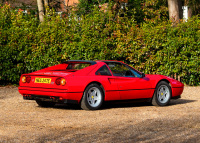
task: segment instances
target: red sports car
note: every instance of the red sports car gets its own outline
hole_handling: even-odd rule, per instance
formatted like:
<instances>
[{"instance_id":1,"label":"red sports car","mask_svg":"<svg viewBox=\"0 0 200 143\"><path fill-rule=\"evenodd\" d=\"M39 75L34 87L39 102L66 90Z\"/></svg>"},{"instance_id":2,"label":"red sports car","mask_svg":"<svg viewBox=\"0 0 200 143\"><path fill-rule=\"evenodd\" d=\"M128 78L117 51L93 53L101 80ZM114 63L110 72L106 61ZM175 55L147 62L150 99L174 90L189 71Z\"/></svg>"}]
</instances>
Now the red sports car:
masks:
<instances>
[{"instance_id":1,"label":"red sports car","mask_svg":"<svg viewBox=\"0 0 200 143\"><path fill-rule=\"evenodd\" d=\"M20 79L19 85L19 91L21 95L22 93L24 99L31 100L36 100L37 104L42 107L51 107L58 103L63 103L70 104L75 103L80 105L82 109L89 110L94 110L99 109L102 105L104 101L122 100L141 99L146 99L152 102L153 105L159 106L163 106L167 105L172 98L175 99L179 98L183 91L184 85L180 82L176 80L166 76L160 75L146 75L140 72L126 64L122 62L116 61L94 61L74 60L70 60L54 66L53 66L28 74L23 74Z\"/></svg>"}]
</instances>

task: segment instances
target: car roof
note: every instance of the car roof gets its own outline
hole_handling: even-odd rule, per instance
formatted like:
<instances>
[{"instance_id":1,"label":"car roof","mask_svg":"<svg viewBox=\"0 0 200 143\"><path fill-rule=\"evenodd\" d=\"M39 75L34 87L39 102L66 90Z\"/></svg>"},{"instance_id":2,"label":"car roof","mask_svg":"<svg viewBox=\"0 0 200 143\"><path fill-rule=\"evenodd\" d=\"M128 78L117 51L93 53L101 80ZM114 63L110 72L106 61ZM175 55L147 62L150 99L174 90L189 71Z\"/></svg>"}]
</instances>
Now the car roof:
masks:
<instances>
[{"instance_id":1,"label":"car roof","mask_svg":"<svg viewBox=\"0 0 200 143\"><path fill-rule=\"evenodd\" d=\"M97 62L106 62L104 63L108 62L112 62L111 63L113 62L124 63L123 61L111 60L97 60Z\"/></svg>"},{"instance_id":2,"label":"car roof","mask_svg":"<svg viewBox=\"0 0 200 143\"><path fill-rule=\"evenodd\" d=\"M94 61L88 60L68 60L62 63L68 63L66 64L71 63L90 63L92 65L96 64L98 62L118 62L125 63L123 61L111 60L98 60Z\"/></svg>"},{"instance_id":3,"label":"car roof","mask_svg":"<svg viewBox=\"0 0 200 143\"><path fill-rule=\"evenodd\" d=\"M69 60L64 62L62 62L67 64L72 63L91 63L89 64L93 65L97 63L95 61L83 60Z\"/></svg>"}]
</instances>

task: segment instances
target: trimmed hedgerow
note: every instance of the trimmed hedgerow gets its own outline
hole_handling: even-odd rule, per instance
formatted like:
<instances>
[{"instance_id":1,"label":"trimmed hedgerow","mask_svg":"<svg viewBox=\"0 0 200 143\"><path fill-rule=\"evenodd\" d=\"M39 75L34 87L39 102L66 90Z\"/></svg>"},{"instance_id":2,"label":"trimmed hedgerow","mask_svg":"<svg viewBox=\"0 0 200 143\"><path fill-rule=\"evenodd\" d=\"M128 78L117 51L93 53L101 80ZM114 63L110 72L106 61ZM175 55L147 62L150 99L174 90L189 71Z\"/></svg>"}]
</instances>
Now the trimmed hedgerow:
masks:
<instances>
[{"instance_id":1,"label":"trimmed hedgerow","mask_svg":"<svg viewBox=\"0 0 200 143\"><path fill-rule=\"evenodd\" d=\"M1 85L3 82L14 83L18 83L20 75L23 73L27 73L60 63L60 62L71 59L88 60L121 60L131 65L137 69L146 73L162 74L169 76L175 75L180 77L182 82L191 85L200 85L200 21L199 17L194 17L186 22L181 22L175 27L172 26L170 21L158 18L154 19L147 19L145 22L138 26L134 20L135 19L124 17L116 17L110 12L105 13L95 9L90 13L79 18L74 14L62 18L52 12L51 10L43 23L39 23L38 18L31 15L25 15L20 11L15 11L7 5L4 5L0 10L0 77Z\"/></svg>"}]
</instances>

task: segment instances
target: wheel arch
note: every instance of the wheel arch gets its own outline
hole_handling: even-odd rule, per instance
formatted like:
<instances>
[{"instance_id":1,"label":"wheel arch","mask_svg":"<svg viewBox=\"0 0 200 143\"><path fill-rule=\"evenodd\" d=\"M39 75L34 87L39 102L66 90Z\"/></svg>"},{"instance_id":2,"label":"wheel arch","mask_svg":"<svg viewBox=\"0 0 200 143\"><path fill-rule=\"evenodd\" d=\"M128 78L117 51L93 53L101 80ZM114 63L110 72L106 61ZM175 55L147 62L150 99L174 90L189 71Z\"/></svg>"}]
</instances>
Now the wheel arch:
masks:
<instances>
[{"instance_id":1,"label":"wheel arch","mask_svg":"<svg viewBox=\"0 0 200 143\"><path fill-rule=\"evenodd\" d=\"M166 79L161 79L156 85L154 92L154 93L151 99L151 103L156 106L159 106L157 105L161 106L159 102L158 104L156 100L157 97L154 96L158 96L154 94L157 92L158 91L156 91L158 86L160 82L167 82L165 83L169 84L171 94L169 99L170 100L166 102L168 103L164 104L167 105L169 102L172 97L172 88L170 83L171 82ZM163 105L163 106L164 106L165 105Z\"/></svg>"},{"instance_id":2,"label":"wheel arch","mask_svg":"<svg viewBox=\"0 0 200 143\"><path fill-rule=\"evenodd\" d=\"M88 86L92 84L96 84L100 86L102 88L103 92L104 99L105 101L105 90L102 84L103 83L101 83L97 81L93 81L89 83L88 83L84 89L83 95L85 91ZM80 102L82 100L83 96L82 94L82 96Z\"/></svg>"},{"instance_id":3,"label":"wheel arch","mask_svg":"<svg viewBox=\"0 0 200 143\"><path fill-rule=\"evenodd\" d=\"M163 81L167 82L171 88L171 83L166 79L162 79L158 82L157 83L155 89L159 83Z\"/></svg>"},{"instance_id":4,"label":"wheel arch","mask_svg":"<svg viewBox=\"0 0 200 143\"><path fill-rule=\"evenodd\" d=\"M171 88L172 91L172 88L170 82L166 79L162 79L158 81L156 85L155 83L155 88L154 86L155 89L152 96L152 99L154 95L157 87L160 82L164 81L168 83Z\"/></svg>"}]
</instances>

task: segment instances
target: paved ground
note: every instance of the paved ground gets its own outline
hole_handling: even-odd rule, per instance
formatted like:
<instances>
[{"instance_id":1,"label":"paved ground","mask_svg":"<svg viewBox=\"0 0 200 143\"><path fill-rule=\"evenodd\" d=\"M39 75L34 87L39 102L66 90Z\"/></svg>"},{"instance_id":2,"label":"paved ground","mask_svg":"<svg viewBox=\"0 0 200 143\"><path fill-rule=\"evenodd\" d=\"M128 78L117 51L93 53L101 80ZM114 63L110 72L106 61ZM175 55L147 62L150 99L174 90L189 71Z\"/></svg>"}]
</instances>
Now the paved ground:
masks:
<instances>
[{"instance_id":1,"label":"paved ground","mask_svg":"<svg viewBox=\"0 0 200 143\"><path fill-rule=\"evenodd\" d=\"M84 111L77 107L71 108L68 106L58 105L54 108L41 108L33 101L23 100L16 87L0 87L0 142L57 142L160 142L200 142L200 87L187 87L185 88L181 99L171 101L170 105L165 107L155 107L145 103L122 103L118 104L114 103L110 105L105 105L102 110L94 111Z\"/></svg>"}]
</instances>

